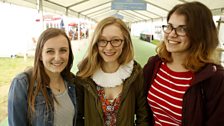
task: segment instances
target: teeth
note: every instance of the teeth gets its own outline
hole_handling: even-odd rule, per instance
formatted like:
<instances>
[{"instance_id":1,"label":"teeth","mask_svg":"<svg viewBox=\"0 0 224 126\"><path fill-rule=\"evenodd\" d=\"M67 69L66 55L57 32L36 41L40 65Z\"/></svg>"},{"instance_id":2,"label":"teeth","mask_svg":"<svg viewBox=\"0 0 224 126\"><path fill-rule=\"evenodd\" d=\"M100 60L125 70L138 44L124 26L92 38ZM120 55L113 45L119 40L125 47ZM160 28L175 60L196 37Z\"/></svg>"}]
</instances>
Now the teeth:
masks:
<instances>
[{"instance_id":1,"label":"teeth","mask_svg":"<svg viewBox=\"0 0 224 126\"><path fill-rule=\"evenodd\" d=\"M115 54L116 53L110 52L106 52L103 54L110 56Z\"/></svg>"},{"instance_id":2,"label":"teeth","mask_svg":"<svg viewBox=\"0 0 224 126\"><path fill-rule=\"evenodd\" d=\"M169 43L174 44L178 44L180 42L173 41L169 41Z\"/></svg>"},{"instance_id":3,"label":"teeth","mask_svg":"<svg viewBox=\"0 0 224 126\"><path fill-rule=\"evenodd\" d=\"M51 63L55 66L59 66L63 63Z\"/></svg>"}]
</instances>

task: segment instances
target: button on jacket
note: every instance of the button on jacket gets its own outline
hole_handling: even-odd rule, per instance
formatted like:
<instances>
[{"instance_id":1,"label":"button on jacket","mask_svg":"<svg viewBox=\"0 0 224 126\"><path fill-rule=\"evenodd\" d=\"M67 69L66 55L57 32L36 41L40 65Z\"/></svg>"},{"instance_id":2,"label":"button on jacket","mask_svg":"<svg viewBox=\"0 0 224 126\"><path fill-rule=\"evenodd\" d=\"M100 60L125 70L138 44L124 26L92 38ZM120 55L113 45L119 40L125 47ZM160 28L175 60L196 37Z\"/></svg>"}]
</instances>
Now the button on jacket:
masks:
<instances>
[{"instance_id":1,"label":"button on jacket","mask_svg":"<svg viewBox=\"0 0 224 126\"><path fill-rule=\"evenodd\" d=\"M28 116L27 118L28 104L27 98L28 82L28 78L27 74L23 73L21 73L14 78L11 84L11 86L9 92L8 111L8 120L9 126L26 126L27 124ZM34 126L53 126L54 118L54 112L50 110L47 111L45 102L44 97L41 92L36 96L35 105L35 114L32 119L31 125ZM77 111L76 98L75 85L66 81L65 82L68 87L68 93L74 106L75 110L75 115L73 121L74 125L76 123ZM49 87L48 89L48 95L52 97L52 93Z\"/></svg>"}]
</instances>

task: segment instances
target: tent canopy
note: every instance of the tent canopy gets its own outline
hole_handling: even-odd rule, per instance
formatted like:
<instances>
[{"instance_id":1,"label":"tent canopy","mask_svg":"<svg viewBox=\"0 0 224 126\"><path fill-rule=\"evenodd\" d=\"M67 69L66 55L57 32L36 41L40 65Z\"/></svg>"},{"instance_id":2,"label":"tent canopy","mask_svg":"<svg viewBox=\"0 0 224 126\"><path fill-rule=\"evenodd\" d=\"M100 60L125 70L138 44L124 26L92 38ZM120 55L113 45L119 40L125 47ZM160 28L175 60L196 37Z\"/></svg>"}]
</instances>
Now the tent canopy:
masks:
<instances>
[{"instance_id":1,"label":"tent canopy","mask_svg":"<svg viewBox=\"0 0 224 126\"><path fill-rule=\"evenodd\" d=\"M177 4L193 1L194 0L115 0L61 0L9 0L5 1L3 0L4 2L8 2L13 3L19 5L26 6L39 9L40 11L57 13L58 14L70 16L74 16L80 18L84 18L92 20L96 22L100 21L101 19L106 17L115 15L121 18L126 22L130 22L130 23L142 21L146 21L166 17L169 10L170 10ZM117 2L117 1L125 3L129 2L133 2L140 1L145 2L146 6L145 10L137 10L130 9L132 10L127 10L119 9L121 10L113 9L112 10L112 6L113 2ZM215 15L224 15L224 0L195 0L205 4L208 8L212 10L214 16Z\"/></svg>"}]
</instances>

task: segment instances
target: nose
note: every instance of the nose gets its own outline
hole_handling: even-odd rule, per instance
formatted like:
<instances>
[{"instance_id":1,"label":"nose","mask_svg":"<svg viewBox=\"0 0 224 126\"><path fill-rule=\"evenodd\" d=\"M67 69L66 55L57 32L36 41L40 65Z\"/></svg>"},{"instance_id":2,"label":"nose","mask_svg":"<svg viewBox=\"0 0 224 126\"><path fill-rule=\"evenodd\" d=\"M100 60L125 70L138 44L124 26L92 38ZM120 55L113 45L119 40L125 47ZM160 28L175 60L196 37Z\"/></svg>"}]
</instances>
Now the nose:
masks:
<instances>
[{"instance_id":1,"label":"nose","mask_svg":"<svg viewBox=\"0 0 224 126\"><path fill-rule=\"evenodd\" d=\"M176 29L173 28L171 32L170 31L169 35L174 37L178 36L176 32Z\"/></svg>"},{"instance_id":2,"label":"nose","mask_svg":"<svg viewBox=\"0 0 224 126\"><path fill-rule=\"evenodd\" d=\"M108 49L114 48L113 47L113 45L112 47L111 42L108 42L105 48Z\"/></svg>"},{"instance_id":3,"label":"nose","mask_svg":"<svg viewBox=\"0 0 224 126\"><path fill-rule=\"evenodd\" d=\"M56 52L54 57L55 61L57 61L61 59L61 56L59 52Z\"/></svg>"}]
</instances>

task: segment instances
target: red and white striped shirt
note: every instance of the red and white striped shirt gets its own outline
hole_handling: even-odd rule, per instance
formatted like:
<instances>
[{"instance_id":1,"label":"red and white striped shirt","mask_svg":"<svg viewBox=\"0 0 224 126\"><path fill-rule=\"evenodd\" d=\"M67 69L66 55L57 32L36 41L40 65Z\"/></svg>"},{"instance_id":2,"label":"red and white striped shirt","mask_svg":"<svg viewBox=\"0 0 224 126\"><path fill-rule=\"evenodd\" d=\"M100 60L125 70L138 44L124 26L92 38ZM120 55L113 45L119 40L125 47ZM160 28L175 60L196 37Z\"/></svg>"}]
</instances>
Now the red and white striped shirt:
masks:
<instances>
[{"instance_id":1,"label":"red and white striped shirt","mask_svg":"<svg viewBox=\"0 0 224 126\"><path fill-rule=\"evenodd\" d=\"M186 91L189 87L192 79L193 73L189 71L190 72L175 72L169 69L165 63L162 63L162 64L148 92L147 100L153 112L154 119L155 121L155 125L166 126L170 126L172 125L177 126L181 125L182 115L182 104L183 96Z\"/></svg>"}]
</instances>

